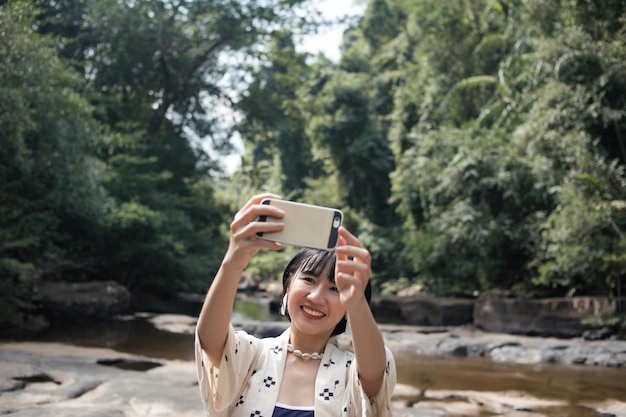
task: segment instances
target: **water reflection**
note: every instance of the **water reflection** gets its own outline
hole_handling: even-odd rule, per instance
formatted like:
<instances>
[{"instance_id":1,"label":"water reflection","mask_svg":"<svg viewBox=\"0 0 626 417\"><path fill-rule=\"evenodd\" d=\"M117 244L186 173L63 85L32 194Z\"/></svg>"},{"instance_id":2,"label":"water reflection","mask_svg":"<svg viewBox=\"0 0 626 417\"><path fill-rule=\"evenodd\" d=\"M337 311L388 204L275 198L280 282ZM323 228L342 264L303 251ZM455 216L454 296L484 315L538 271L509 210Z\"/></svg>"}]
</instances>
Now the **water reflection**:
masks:
<instances>
[{"instance_id":1,"label":"water reflection","mask_svg":"<svg viewBox=\"0 0 626 417\"><path fill-rule=\"evenodd\" d=\"M174 333L158 330L149 322L150 314L139 314L139 315L106 322L91 324L76 324L50 328L38 335L37 340L64 343L90 347L102 347L109 348L122 352L164 359L194 360L194 354L193 335ZM237 299L233 313L233 320L248 320L279 321L286 319L282 316L271 313L269 307L269 301L261 300L241 300Z\"/></svg>"},{"instance_id":2,"label":"water reflection","mask_svg":"<svg viewBox=\"0 0 626 417\"><path fill-rule=\"evenodd\" d=\"M502 363L483 358L474 358L403 356L396 356L399 381L416 386L422 390L467 390L496 392L501 391L519 391L529 393L536 397L546 399L560 399L572 404L588 401L612 399L623 401L626 397L626 371L622 369L576 365L565 365L547 364L525 365Z\"/></svg>"},{"instance_id":3,"label":"water reflection","mask_svg":"<svg viewBox=\"0 0 626 417\"><path fill-rule=\"evenodd\" d=\"M287 319L280 314L272 313L270 307L270 301L266 299L237 299L234 306L233 317L234 320L249 320L272 321L283 321Z\"/></svg>"},{"instance_id":4,"label":"water reflection","mask_svg":"<svg viewBox=\"0 0 626 417\"><path fill-rule=\"evenodd\" d=\"M194 360L193 341L193 335L173 333L158 330L149 322L148 317L140 316L129 319L117 320L95 324L80 324L68 326L50 328L38 336L36 340L64 343L89 347L104 347L127 353L165 359Z\"/></svg>"}]
</instances>

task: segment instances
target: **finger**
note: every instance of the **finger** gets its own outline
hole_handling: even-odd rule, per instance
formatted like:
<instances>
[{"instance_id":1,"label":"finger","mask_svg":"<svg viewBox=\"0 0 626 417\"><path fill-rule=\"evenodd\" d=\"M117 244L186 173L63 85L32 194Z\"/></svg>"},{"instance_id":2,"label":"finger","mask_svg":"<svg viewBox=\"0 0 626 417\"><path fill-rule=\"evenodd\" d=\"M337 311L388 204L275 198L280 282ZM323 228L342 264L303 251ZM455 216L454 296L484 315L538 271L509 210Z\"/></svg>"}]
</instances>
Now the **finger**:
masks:
<instances>
[{"instance_id":1,"label":"finger","mask_svg":"<svg viewBox=\"0 0 626 417\"><path fill-rule=\"evenodd\" d=\"M257 237L259 233L269 233L282 231L284 228L284 223L278 222L266 222L252 221L241 228L239 232L242 236L251 237Z\"/></svg>"},{"instance_id":2,"label":"finger","mask_svg":"<svg viewBox=\"0 0 626 417\"><path fill-rule=\"evenodd\" d=\"M339 248L343 248L346 244L346 242L344 238L340 235L338 239L338 243L335 249L336 255L336 259L339 260L347 260L347 255Z\"/></svg>"},{"instance_id":3,"label":"finger","mask_svg":"<svg viewBox=\"0 0 626 417\"><path fill-rule=\"evenodd\" d=\"M257 246L262 249L279 250L283 248L282 244L278 242L261 239L260 238L255 241L255 246Z\"/></svg>"},{"instance_id":4,"label":"finger","mask_svg":"<svg viewBox=\"0 0 626 417\"><path fill-rule=\"evenodd\" d=\"M281 216L283 215L282 211L276 212L273 211L274 207L271 207L258 204L257 205L250 207L242 214L231 223L230 227L231 235L235 240L248 239L256 239L257 233L276 232L280 231L284 229L284 224L281 222L265 222L253 221L259 217L254 214L263 213L272 213L276 216Z\"/></svg>"},{"instance_id":5,"label":"finger","mask_svg":"<svg viewBox=\"0 0 626 417\"><path fill-rule=\"evenodd\" d=\"M343 287L352 286L362 287L366 284L367 280L363 278L355 276L355 275L342 272L336 275L336 284L340 285Z\"/></svg>"},{"instance_id":6,"label":"finger","mask_svg":"<svg viewBox=\"0 0 626 417\"><path fill-rule=\"evenodd\" d=\"M354 261L339 261L337 264L337 273L343 273L353 275L358 275L361 277L368 278L371 274L371 269L369 265L365 263Z\"/></svg>"},{"instance_id":7,"label":"finger","mask_svg":"<svg viewBox=\"0 0 626 417\"><path fill-rule=\"evenodd\" d=\"M265 199L271 198L272 199L282 199L280 196L272 193L263 193L255 195L249 199L239 211L237 215L243 214L251 207L259 204Z\"/></svg>"},{"instance_id":8,"label":"finger","mask_svg":"<svg viewBox=\"0 0 626 417\"><path fill-rule=\"evenodd\" d=\"M352 290L360 292L364 291L367 284L367 280L354 276L355 275L341 273L336 276L336 281L337 287L341 293Z\"/></svg>"},{"instance_id":9,"label":"finger","mask_svg":"<svg viewBox=\"0 0 626 417\"><path fill-rule=\"evenodd\" d=\"M271 217L280 219L284 217L284 211L276 207L276 206L260 204L260 200L257 204L253 204L244 208L239 212L235 218L235 222L239 224L244 224L252 222L258 219L262 216Z\"/></svg>"},{"instance_id":10,"label":"finger","mask_svg":"<svg viewBox=\"0 0 626 417\"><path fill-rule=\"evenodd\" d=\"M282 199L282 197L276 194L270 193L263 193L252 196L244 206L244 208L255 204L259 204L261 202L265 199Z\"/></svg>"},{"instance_id":11,"label":"finger","mask_svg":"<svg viewBox=\"0 0 626 417\"><path fill-rule=\"evenodd\" d=\"M362 245L358 238L355 236L343 226L342 225L339 229L339 234L345 241L347 245L357 246L362 247Z\"/></svg>"},{"instance_id":12,"label":"finger","mask_svg":"<svg viewBox=\"0 0 626 417\"><path fill-rule=\"evenodd\" d=\"M271 205L258 204L254 205L248 209L248 218L252 217L250 221L257 220L259 217L263 216L281 219L283 218L285 214L283 210L275 206Z\"/></svg>"},{"instance_id":13,"label":"finger","mask_svg":"<svg viewBox=\"0 0 626 417\"><path fill-rule=\"evenodd\" d=\"M257 236L254 228L246 228L246 229L235 234L232 237L233 244L234 244L242 248L254 249L258 250L264 248L277 250L282 248L282 244L279 242L273 241Z\"/></svg>"},{"instance_id":14,"label":"finger","mask_svg":"<svg viewBox=\"0 0 626 417\"><path fill-rule=\"evenodd\" d=\"M368 250L362 247L359 247L346 245L346 246L337 247L336 250L339 260L353 260L356 262L360 261L369 264L371 261L371 256Z\"/></svg>"}]
</instances>

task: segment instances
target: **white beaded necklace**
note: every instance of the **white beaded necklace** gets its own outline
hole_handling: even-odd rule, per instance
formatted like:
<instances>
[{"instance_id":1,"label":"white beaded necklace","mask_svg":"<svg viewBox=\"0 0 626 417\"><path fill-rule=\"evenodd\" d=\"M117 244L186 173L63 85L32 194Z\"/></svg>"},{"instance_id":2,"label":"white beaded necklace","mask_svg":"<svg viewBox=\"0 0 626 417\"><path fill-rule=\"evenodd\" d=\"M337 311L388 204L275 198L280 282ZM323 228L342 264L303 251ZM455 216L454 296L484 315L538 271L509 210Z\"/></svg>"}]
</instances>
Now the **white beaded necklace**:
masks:
<instances>
[{"instance_id":1,"label":"white beaded necklace","mask_svg":"<svg viewBox=\"0 0 626 417\"><path fill-rule=\"evenodd\" d=\"M294 346L291 344L287 344L287 350L292 353L296 356L301 358L306 361L310 359L319 360L323 357L321 353L314 352L312 353L304 353L300 350L298 349L294 349Z\"/></svg>"}]
</instances>

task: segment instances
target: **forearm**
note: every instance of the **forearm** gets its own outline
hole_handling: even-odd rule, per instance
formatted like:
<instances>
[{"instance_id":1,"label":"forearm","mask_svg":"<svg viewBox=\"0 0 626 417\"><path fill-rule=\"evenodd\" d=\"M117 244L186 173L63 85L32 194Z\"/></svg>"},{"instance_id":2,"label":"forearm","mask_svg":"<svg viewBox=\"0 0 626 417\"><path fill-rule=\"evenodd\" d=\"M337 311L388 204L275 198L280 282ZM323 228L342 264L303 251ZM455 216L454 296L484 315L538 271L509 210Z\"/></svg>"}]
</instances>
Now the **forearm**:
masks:
<instances>
[{"instance_id":1,"label":"forearm","mask_svg":"<svg viewBox=\"0 0 626 417\"><path fill-rule=\"evenodd\" d=\"M276 232L282 230L284 224L273 222L258 222L254 220L264 215L281 219L284 214L280 209L269 205L259 204L266 198L281 198L273 194L261 194L251 198L235 216L234 220L230 223L231 237L228 249L217 274L208 292L200 314L197 326L198 335L202 347L213 364L219 363L225 345L234 302L240 277L253 255L262 248L278 250L282 247L279 243L258 239L257 234L263 232Z\"/></svg>"},{"instance_id":2,"label":"forearm","mask_svg":"<svg viewBox=\"0 0 626 417\"><path fill-rule=\"evenodd\" d=\"M357 369L362 386L369 397L373 397L379 390L383 381L386 364L386 355L383 338L380 332L367 302L364 298L363 301L354 307L348 314L348 320L353 343L353 347L356 359Z\"/></svg>"},{"instance_id":3,"label":"forearm","mask_svg":"<svg viewBox=\"0 0 626 417\"><path fill-rule=\"evenodd\" d=\"M212 363L219 364L226 341L239 279L242 271L238 268L233 267L226 260L222 264L208 292L200 313L197 326L198 335L203 349L209 357Z\"/></svg>"}]
</instances>

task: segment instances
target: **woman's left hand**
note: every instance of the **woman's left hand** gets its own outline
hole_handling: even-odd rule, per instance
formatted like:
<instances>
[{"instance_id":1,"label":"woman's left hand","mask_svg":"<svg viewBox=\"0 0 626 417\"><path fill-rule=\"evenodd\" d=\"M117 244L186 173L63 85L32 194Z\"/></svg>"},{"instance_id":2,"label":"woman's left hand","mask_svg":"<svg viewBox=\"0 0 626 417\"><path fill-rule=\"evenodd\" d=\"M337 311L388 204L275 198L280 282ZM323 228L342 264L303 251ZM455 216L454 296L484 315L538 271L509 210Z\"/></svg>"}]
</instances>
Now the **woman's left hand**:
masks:
<instances>
[{"instance_id":1,"label":"woman's left hand","mask_svg":"<svg viewBox=\"0 0 626 417\"><path fill-rule=\"evenodd\" d=\"M340 294L340 300L343 306L349 311L351 307L362 301L366 301L364 293L368 282L371 276L371 257L369 251L363 247L360 241L352 234L347 229L342 226L339 230L339 244L335 249L337 262L336 260L335 282Z\"/></svg>"}]
</instances>

